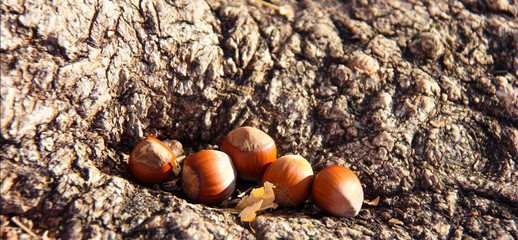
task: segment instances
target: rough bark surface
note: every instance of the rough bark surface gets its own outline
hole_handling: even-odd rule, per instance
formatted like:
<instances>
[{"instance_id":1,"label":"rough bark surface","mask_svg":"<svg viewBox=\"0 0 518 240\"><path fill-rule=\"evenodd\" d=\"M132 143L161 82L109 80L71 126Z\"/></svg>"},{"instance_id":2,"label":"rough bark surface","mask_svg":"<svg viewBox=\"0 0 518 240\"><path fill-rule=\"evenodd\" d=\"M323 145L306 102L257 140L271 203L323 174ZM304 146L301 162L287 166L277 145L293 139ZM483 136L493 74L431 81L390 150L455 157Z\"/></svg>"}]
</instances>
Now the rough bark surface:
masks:
<instances>
[{"instance_id":1,"label":"rough bark surface","mask_svg":"<svg viewBox=\"0 0 518 240\"><path fill-rule=\"evenodd\" d=\"M159 238L230 239L322 238L379 239L514 239L518 236L518 4L510 0L427 0L423 1L375 0L281 1L292 7L295 15L291 21L253 0L115 1L106 0L72 1L3 0L1 4L1 237L27 239L34 235L52 238L75 239ZM356 218L342 219L324 215L309 200L300 207L266 212L250 225L241 223L237 217L218 208L191 203L179 189L176 180L152 187L139 185L130 178L126 170L128 153L143 136L155 135L160 139L175 139L182 142L186 156L199 150L218 147L227 132L242 125L255 126L270 134L279 146L279 156L290 153L302 155L312 163L315 171L334 164L347 166L357 173L364 187L367 200L380 196L379 206L365 206Z\"/></svg>"}]
</instances>

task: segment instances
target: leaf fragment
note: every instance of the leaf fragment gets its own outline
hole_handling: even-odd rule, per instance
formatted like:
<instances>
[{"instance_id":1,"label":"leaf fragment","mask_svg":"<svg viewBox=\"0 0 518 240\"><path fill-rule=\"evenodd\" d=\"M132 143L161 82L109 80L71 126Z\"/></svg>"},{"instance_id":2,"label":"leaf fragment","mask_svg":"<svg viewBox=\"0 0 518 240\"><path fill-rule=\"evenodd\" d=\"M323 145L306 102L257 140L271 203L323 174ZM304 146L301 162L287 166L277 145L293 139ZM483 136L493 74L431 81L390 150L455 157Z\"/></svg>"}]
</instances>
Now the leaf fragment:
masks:
<instances>
[{"instance_id":1,"label":"leaf fragment","mask_svg":"<svg viewBox=\"0 0 518 240\"><path fill-rule=\"evenodd\" d=\"M277 204L273 202L275 200L275 196L273 190L275 186L271 183L265 182L263 187L253 189L248 196L246 196L239 201L235 208L228 210L235 213L239 213L239 216L242 222L250 222L255 220L257 213L265 210L271 208L275 209L277 206Z\"/></svg>"},{"instance_id":2,"label":"leaf fragment","mask_svg":"<svg viewBox=\"0 0 518 240\"><path fill-rule=\"evenodd\" d=\"M366 205L377 206L379 203L380 198L379 196L374 199L370 200L364 200L364 202Z\"/></svg>"},{"instance_id":3,"label":"leaf fragment","mask_svg":"<svg viewBox=\"0 0 518 240\"><path fill-rule=\"evenodd\" d=\"M256 213L260 208L263 202L262 198L261 200L260 200L252 205L245 208L240 212L239 216L242 222L250 222L254 220L255 220L257 214Z\"/></svg>"}]
</instances>

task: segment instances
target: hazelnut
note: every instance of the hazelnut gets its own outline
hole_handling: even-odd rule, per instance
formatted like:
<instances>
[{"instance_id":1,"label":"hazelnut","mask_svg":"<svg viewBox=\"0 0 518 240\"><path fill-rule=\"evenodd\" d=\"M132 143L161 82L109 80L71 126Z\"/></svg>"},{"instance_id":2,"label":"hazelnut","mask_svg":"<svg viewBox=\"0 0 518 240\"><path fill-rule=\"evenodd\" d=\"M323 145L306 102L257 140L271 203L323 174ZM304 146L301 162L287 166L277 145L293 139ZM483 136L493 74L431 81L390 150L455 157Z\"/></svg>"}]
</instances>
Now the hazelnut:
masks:
<instances>
[{"instance_id":1,"label":"hazelnut","mask_svg":"<svg viewBox=\"0 0 518 240\"><path fill-rule=\"evenodd\" d=\"M338 217L354 217L359 213L364 199L362 186L356 174L346 167L340 166L330 166L320 171L315 177L312 188L312 194L314 203L323 211Z\"/></svg>"},{"instance_id":2,"label":"hazelnut","mask_svg":"<svg viewBox=\"0 0 518 240\"><path fill-rule=\"evenodd\" d=\"M275 185L274 191L275 197L275 201L279 206L292 207L300 204L307 200L311 192L311 188L314 177L314 174L311 166L307 160L298 155L285 155L269 165L264 174L262 180L263 183L267 181Z\"/></svg>"},{"instance_id":3,"label":"hazelnut","mask_svg":"<svg viewBox=\"0 0 518 240\"><path fill-rule=\"evenodd\" d=\"M263 174L266 168L271 162L275 161L277 152L276 145L272 138L261 130L251 127L241 127L231 131L225 138L221 147L221 151L225 152L231 157L239 176L244 179L260 182Z\"/></svg>"},{"instance_id":4,"label":"hazelnut","mask_svg":"<svg viewBox=\"0 0 518 240\"><path fill-rule=\"evenodd\" d=\"M152 137L147 137L138 143L130 155L128 165L128 169L130 174L137 182L148 185L157 184L165 181L170 178L173 172L172 169L175 164L175 156L171 149L169 148L156 138Z\"/></svg>"},{"instance_id":5,"label":"hazelnut","mask_svg":"<svg viewBox=\"0 0 518 240\"><path fill-rule=\"evenodd\" d=\"M184 162L182 176L182 189L189 198L196 202L211 205L218 205L230 196L234 192L236 184L236 171L232 162L232 161L228 155L220 151L214 150L203 150L188 157Z\"/></svg>"}]
</instances>

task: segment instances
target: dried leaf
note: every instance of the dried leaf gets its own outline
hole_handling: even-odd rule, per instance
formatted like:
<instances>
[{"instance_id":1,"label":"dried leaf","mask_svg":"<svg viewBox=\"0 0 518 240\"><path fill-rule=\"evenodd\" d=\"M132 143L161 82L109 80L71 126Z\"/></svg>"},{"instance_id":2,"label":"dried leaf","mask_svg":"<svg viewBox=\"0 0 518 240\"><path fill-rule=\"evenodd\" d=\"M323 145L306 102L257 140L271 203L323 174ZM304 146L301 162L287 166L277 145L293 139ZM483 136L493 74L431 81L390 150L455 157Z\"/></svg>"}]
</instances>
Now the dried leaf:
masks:
<instances>
[{"instance_id":1,"label":"dried leaf","mask_svg":"<svg viewBox=\"0 0 518 240\"><path fill-rule=\"evenodd\" d=\"M187 157L183 156L182 156L178 157L178 158L174 160L174 165L172 167L173 171L176 177L177 176L178 176L180 172L182 169L182 163L181 165L182 161Z\"/></svg>"},{"instance_id":2,"label":"dried leaf","mask_svg":"<svg viewBox=\"0 0 518 240\"><path fill-rule=\"evenodd\" d=\"M364 200L364 203L367 205L376 206L380 203L379 202L380 197L379 196L374 199L372 200Z\"/></svg>"},{"instance_id":3,"label":"dried leaf","mask_svg":"<svg viewBox=\"0 0 518 240\"><path fill-rule=\"evenodd\" d=\"M275 200L275 196L273 191L274 185L268 182L265 182L263 187L253 189L249 195L240 200L236 207L232 209L226 209L235 213L239 213L242 222L249 222L254 220L256 216L257 212L263 211L269 208L276 208L277 204L273 202Z\"/></svg>"},{"instance_id":4,"label":"dried leaf","mask_svg":"<svg viewBox=\"0 0 518 240\"><path fill-rule=\"evenodd\" d=\"M239 215L240 218L242 222L249 222L253 221L256 217L256 213L260 208L263 202L262 198L261 200L260 200L252 205L247 207L243 209Z\"/></svg>"},{"instance_id":5,"label":"dried leaf","mask_svg":"<svg viewBox=\"0 0 518 240\"><path fill-rule=\"evenodd\" d=\"M249 195L245 197L239 202L235 208L235 209L239 210L243 210L247 207L251 206L260 200L264 201L263 202L259 209L263 209L271 207L275 198L273 188L275 187L272 183L266 182L265 182L263 187L253 189Z\"/></svg>"},{"instance_id":6,"label":"dried leaf","mask_svg":"<svg viewBox=\"0 0 518 240\"><path fill-rule=\"evenodd\" d=\"M249 206L253 205L260 200L262 201L262 198L261 198L264 194L264 187L259 187L261 188L257 188L253 189L249 195L242 198L236 206L235 209L240 210L242 210Z\"/></svg>"}]
</instances>

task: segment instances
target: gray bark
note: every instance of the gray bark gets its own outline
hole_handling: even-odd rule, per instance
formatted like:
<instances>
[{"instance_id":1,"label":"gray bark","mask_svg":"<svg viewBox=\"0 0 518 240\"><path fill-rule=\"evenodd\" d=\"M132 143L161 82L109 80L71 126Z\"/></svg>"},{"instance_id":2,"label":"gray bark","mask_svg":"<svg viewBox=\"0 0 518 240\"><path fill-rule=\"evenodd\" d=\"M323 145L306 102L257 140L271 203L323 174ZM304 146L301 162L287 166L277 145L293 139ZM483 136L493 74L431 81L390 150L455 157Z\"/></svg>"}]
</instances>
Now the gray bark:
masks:
<instances>
[{"instance_id":1,"label":"gray bark","mask_svg":"<svg viewBox=\"0 0 518 240\"><path fill-rule=\"evenodd\" d=\"M28 238L32 235L69 239L168 238L218 239L335 238L368 239L445 239L518 239L518 39L517 2L512 0L340 1L281 1L293 8L295 15L291 21L254 1L163 1L70 1L4 0L1 4L1 211L2 237ZM348 166L359 175L367 200L380 196L379 206L365 206L356 218L342 219L324 215L309 200L301 207L264 212L250 225L241 223L236 216L221 209L189 202L174 180L151 188L132 181L126 170L128 154L142 137L151 135L182 142L185 157L199 150L218 147L227 132L242 125L255 126L270 134L276 141L280 155L291 153L302 155L312 163L315 171L334 164Z\"/></svg>"}]
</instances>

